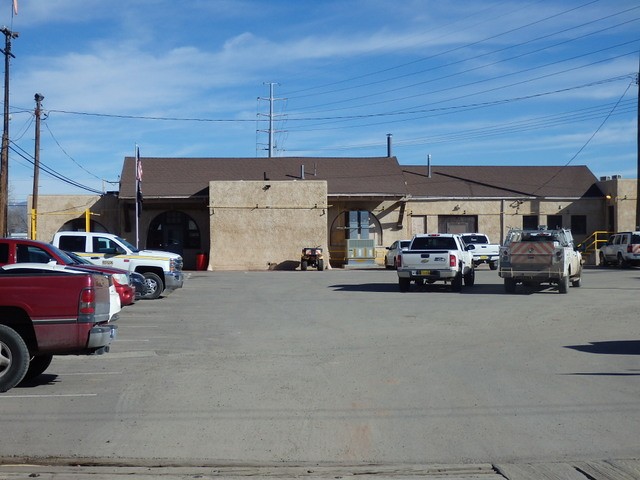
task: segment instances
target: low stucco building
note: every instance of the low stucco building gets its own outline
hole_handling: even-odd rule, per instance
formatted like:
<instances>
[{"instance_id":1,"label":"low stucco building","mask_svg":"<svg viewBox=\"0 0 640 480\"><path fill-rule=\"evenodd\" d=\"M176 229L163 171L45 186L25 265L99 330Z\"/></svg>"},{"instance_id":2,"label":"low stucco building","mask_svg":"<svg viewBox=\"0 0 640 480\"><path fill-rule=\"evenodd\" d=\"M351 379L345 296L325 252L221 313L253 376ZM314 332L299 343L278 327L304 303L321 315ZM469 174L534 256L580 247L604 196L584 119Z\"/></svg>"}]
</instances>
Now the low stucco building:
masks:
<instances>
[{"instance_id":1,"label":"low stucco building","mask_svg":"<svg viewBox=\"0 0 640 480\"><path fill-rule=\"evenodd\" d=\"M183 254L186 268L195 268L198 258L206 254L208 270L297 268L301 247L322 245L329 253L333 266L365 266L382 264L386 245L419 233L481 231L499 243L510 227L534 227L541 224L571 228L577 241L587 240L597 231L632 229L627 223L635 214L635 181L617 178L598 180L586 166L545 167L489 166L403 166L393 157L353 158L290 157L266 158L142 158L143 174L141 185L143 200L140 216L136 217L135 158L124 158L119 192L96 196L53 196L39 202L37 238L47 240L59 229L84 229L88 218L92 229L113 232L142 247L174 251Z\"/></svg>"}]
</instances>

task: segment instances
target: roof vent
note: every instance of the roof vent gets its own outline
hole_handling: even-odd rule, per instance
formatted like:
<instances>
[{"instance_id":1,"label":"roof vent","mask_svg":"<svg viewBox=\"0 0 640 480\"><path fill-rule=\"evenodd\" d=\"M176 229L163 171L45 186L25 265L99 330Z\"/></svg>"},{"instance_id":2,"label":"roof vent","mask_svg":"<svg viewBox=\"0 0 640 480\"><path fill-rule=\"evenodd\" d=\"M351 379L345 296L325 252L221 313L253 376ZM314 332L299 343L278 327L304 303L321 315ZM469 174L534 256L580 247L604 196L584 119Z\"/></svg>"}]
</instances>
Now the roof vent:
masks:
<instances>
[{"instance_id":1,"label":"roof vent","mask_svg":"<svg viewBox=\"0 0 640 480\"><path fill-rule=\"evenodd\" d=\"M612 179L621 179L622 177L622 175L614 175L613 174Z\"/></svg>"}]
</instances>

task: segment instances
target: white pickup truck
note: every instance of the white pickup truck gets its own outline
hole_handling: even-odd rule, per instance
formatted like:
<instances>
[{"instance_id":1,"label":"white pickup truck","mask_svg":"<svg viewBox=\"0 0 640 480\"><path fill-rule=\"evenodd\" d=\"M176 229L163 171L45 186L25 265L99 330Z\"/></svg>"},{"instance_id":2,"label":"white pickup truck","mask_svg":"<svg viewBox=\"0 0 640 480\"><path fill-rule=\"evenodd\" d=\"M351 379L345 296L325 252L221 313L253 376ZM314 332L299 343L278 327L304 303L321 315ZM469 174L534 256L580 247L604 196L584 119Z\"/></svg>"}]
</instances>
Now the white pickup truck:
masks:
<instances>
[{"instance_id":1,"label":"white pickup truck","mask_svg":"<svg viewBox=\"0 0 640 480\"><path fill-rule=\"evenodd\" d=\"M499 276L504 279L504 288L507 293L515 293L517 283L535 286L542 284L557 285L559 293L564 294L568 293L570 283L575 287L581 287L582 261L582 255L575 247L571 231L567 229L560 229L548 230L543 225L535 230L512 229L507 234L504 244L501 248L499 266Z\"/></svg>"},{"instance_id":2,"label":"white pickup truck","mask_svg":"<svg viewBox=\"0 0 640 480\"><path fill-rule=\"evenodd\" d=\"M472 286L475 281L475 273L471 251L475 247L465 245L459 234L446 234L435 233L431 234L422 234L414 236L408 249L399 255L397 272L400 292L405 292L409 290L412 281L417 284L432 283L440 281L450 284L453 291L461 291L463 282L467 286Z\"/></svg>"},{"instance_id":3,"label":"white pickup truck","mask_svg":"<svg viewBox=\"0 0 640 480\"><path fill-rule=\"evenodd\" d=\"M461 235L462 239L466 245L474 245L472 252L474 268L483 263L487 263L492 271L497 269L500 250L500 245L491 243L487 235L480 233L465 233Z\"/></svg>"},{"instance_id":4,"label":"white pickup truck","mask_svg":"<svg viewBox=\"0 0 640 480\"><path fill-rule=\"evenodd\" d=\"M158 298L162 293L167 294L183 286L184 278L182 270L183 261L181 256L170 252L150 250L139 250L124 239L112 234L97 232L63 231L55 234L51 243L63 250L74 252L96 265L115 267L133 272L138 272L144 276L147 289L146 294L141 298L150 299Z\"/></svg>"}]
</instances>

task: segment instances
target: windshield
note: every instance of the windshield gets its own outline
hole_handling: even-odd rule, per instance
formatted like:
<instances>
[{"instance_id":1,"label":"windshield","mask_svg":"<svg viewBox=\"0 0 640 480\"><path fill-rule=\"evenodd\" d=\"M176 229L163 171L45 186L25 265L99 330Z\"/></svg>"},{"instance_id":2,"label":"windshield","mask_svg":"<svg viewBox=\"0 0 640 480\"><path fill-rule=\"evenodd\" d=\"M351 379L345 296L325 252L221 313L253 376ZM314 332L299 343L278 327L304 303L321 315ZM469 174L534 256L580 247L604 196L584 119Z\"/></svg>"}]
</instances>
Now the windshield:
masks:
<instances>
[{"instance_id":1,"label":"windshield","mask_svg":"<svg viewBox=\"0 0 640 480\"><path fill-rule=\"evenodd\" d=\"M120 237L116 237L116 240L122 243L123 244L133 252L139 252L139 249L131 244L127 241L124 239Z\"/></svg>"},{"instance_id":2,"label":"windshield","mask_svg":"<svg viewBox=\"0 0 640 480\"><path fill-rule=\"evenodd\" d=\"M48 249L49 247L56 255L60 257L63 262L68 265L77 263L74 259L70 257L67 253L61 250L57 247L53 245L48 245Z\"/></svg>"},{"instance_id":3,"label":"windshield","mask_svg":"<svg viewBox=\"0 0 640 480\"><path fill-rule=\"evenodd\" d=\"M70 252L64 251L66 252L62 252L67 255L75 264L82 264L93 265L92 263L82 257L72 252Z\"/></svg>"}]
</instances>

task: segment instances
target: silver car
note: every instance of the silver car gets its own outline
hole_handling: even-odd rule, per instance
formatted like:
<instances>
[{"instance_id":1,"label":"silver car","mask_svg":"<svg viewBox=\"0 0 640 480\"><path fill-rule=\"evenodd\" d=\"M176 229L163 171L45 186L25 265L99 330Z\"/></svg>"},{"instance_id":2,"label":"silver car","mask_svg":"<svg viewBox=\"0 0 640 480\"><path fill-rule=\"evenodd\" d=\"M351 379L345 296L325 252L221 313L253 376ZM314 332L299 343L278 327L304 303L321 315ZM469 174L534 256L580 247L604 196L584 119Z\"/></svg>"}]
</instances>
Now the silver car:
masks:
<instances>
[{"instance_id":1,"label":"silver car","mask_svg":"<svg viewBox=\"0 0 640 480\"><path fill-rule=\"evenodd\" d=\"M412 240L399 240L394 242L390 247L386 247L387 251L385 258L385 267L391 269L397 269L397 258L400 253L408 248Z\"/></svg>"}]
</instances>

